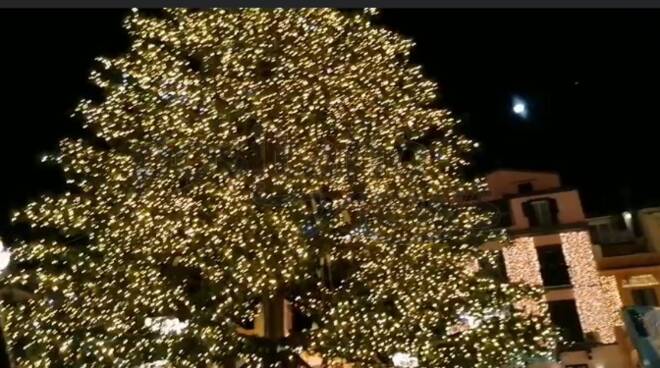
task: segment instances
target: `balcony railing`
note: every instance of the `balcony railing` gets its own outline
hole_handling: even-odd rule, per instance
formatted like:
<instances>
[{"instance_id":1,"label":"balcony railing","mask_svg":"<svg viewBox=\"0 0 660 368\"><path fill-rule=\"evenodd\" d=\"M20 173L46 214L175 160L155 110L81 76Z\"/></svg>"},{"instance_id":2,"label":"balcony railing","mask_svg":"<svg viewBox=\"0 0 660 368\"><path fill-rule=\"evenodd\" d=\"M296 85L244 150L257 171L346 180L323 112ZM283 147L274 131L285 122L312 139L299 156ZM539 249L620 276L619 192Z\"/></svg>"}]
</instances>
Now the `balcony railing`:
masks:
<instances>
[{"instance_id":1,"label":"balcony railing","mask_svg":"<svg viewBox=\"0 0 660 368\"><path fill-rule=\"evenodd\" d=\"M632 239L628 242L622 243L608 243L600 245L603 257L613 257L630 255L649 252L647 245L643 241L637 242Z\"/></svg>"},{"instance_id":2,"label":"balcony railing","mask_svg":"<svg viewBox=\"0 0 660 368\"><path fill-rule=\"evenodd\" d=\"M598 268L602 270L613 269L617 269L631 267L639 267L660 265L660 252L649 246L643 237L632 242L619 244L610 244L604 245L594 244L594 251Z\"/></svg>"},{"instance_id":3,"label":"balcony railing","mask_svg":"<svg viewBox=\"0 0 660 368\"><path fill-rule=\"evenodd\" d=\"M635 241L635 236L631 232L627 231L618 231L614 232L609 232L606 234L598 234L598 242L603 245L618 244L633 242Z\"/></svg>"}]
</instances>

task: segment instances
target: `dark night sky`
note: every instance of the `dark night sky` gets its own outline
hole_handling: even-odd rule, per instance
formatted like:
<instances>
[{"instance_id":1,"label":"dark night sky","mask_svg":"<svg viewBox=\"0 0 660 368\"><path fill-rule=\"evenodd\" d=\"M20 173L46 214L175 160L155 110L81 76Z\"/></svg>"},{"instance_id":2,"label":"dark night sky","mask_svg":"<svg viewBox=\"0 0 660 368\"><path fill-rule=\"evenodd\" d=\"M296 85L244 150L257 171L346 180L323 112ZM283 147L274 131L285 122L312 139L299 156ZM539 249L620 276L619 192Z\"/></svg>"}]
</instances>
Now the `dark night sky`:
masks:
<instances>
[{"instance_id":1,"label":"dark night sky","mask_svg":"<svg viewBox=\"0 0 660 368\"><path fill-rule=\"evenodd\" d=\"M657 136L654 129L660 119L660 58L655 51L660 40L660 11L528 11L438 10L386 10L380 21L418 41L413 60L424 66L427 75L440 83L444 104L465 120L464 132L482 144L482 151L475 159L480 172L497 167L558 170L566 184L580 189L588 214L625 208L627 206L660 205L660 187L650 173L658 169ZM1 87L4 91L2 102L0 160L3 187L0 191L0 230L6 234L9 211L22 205L40 193L59 190L62 181L58 169L39 164L40 154L53 150L60 138L79 132L78 123L68 117L79 98L89 94L91 90L86 81L95 56L114 56L127 48L128 40L121 26L124 11L6 11L0 11L0 37L2 41L0 63ZM512 95L523 96L530 104L530 117L524 121L511 114Z\"/></svg>"}]
</instances>

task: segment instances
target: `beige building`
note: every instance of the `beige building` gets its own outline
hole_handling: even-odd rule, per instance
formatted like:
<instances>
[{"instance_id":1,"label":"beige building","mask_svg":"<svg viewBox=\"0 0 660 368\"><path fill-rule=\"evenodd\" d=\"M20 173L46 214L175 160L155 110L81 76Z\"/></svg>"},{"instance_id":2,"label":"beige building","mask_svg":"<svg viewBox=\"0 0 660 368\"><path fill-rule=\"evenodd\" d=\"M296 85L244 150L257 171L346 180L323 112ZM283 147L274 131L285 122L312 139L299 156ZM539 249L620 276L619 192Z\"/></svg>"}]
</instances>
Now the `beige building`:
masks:
<instances>
[{"instance_id":1,"label":"beige building","mask_svg":"<svg viewBox=\"0 0 660 368\"><path fill-rule=\"evenodd\" d=\"M559 362L545 364L543 366L573 368L631 368L628 351L626 347L620 312L622 304L616 275L600 273L598 261L601 257L591 239L589 223L585 216L577 190L563 187L556 173L509 170L499 170L486 175L489 192L484 201L493 205L499 212L499 226L507 228L510 236L511 244L487 244L486 247L500 249L509 281L538 285L545 289L545 297L552 320L562 331L568 343L561 347Z\"/></svg>"},{"instance_id":2,"label":"beige building","mask_svg":"<svg viewBox=\"0 0 660 368\"><path fill-rule=\"evenodd\" d=\"M636 211L629 211L614 215L591 218L588 220L597 263L601 274L615 277L621 300L624 307L638 306L660 306L660 208L648 208ZM639 357L626 332L621 339L631 366L636 367L639 363Z\"/></svg>"},{"instance_id":3,"label":"beige building","mask_svg":"<svg viewBox=\"0 0 660 368\"><path fill-rule=\"evenodd\" d=\"M538 368L635 368L639 359L623 327L621 311L624 306L637 305L657 305L660 293L660 208L643 210L611 216L589 218L585 216L577 189L563 187L557 173L513 170L498 170L485 176L489 192L482 200L498 212L497 226L508 228L510 244L485 244L485 248L498 249L509 281L534 284L544 288L548 309L553 321L562 331L568 343L560 349L557 362L539 363ZM295 323L291 310L285 305L281 308L267 308L264 314L280 317L266 319L277 323L271 326L264 323L264 315L260 314L250 330L239 330L245 334L286 336ZM305 355L301 357L311 368L321 364L320 357Z\"/></svg>"}]
</instances>

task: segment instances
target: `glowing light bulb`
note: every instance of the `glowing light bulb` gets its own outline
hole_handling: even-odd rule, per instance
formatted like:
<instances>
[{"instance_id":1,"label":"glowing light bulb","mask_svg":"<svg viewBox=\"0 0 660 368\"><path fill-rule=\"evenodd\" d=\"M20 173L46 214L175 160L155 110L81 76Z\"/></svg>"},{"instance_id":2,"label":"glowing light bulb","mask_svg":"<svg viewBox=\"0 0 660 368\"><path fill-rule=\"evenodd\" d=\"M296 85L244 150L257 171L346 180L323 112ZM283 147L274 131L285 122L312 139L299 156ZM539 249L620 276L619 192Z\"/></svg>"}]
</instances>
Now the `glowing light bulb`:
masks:
<instances>
[{"instance_id":1,"label":"glowing light bulb","mask_svg":"<svg viewBox=\"0 0 660 368\"><path fill-rule=\"evenodd\" d=\"M186 329L188 325L188 321L181 321L177 318L161 317L151 318L149 317L145 319L145 324L150 330L154 332L158 332L164 335L177 335L182 333Z\"/></svg>"},{"instance_id":2,"label":"glowing light bulb","mask_svg":"<svg viewBox=\"0 0 660 368\"><path fill-rule=\"evenodd\" d=\"M138 367L140 368L162 368L168 366L169 362L166 360L160 360L152 362L143 364Z\"/></svg>"},{"instance_id":3,"label":"glowing light bulb","mask_svg":"<svg viewBox=\"0 0 660 368\"><path fill-rule=\"evenodd\" d=\"M0 272L4 271L8 266L10 262L11 258L11 252L7 249L4 246L4 245L0 239Z\"/></svg>"},{"instance_id":4,"label":"glowing light bulb","mask_svg":"<svg viewBox=\"0 0 660 368\"><path fill-rule=\"evenodd\" d=\"M391 358L393 363L395 367L408 368L412 368L419 367L419 363L417 358L407 353L398 352L394 354Z\"/></svg>"}]
</instances>

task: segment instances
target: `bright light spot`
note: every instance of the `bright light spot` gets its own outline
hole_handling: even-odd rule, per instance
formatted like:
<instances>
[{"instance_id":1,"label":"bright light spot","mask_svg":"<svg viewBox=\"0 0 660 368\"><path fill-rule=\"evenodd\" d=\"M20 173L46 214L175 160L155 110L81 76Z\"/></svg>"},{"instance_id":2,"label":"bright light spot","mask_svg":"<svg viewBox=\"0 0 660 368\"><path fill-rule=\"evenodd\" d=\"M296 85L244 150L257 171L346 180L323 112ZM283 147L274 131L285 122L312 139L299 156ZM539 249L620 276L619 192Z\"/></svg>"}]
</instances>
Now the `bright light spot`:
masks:
<instances>
[{"instance_id":1,"label":"bright light spot","mask_svg":"<svg viewBox=\"0 0 660 368\"><path fill-rule=\"evenodd\" d=\"M514 112L518 114L520 114L524 113L526 109L525 110L525 105L522 103L516 103L513 108Z\"/></svg>"},{"instance_id":2,"label":"bright light spot","mask_svg":"<svg viewBox=\"0 0 660 368\"><path fill-rule=\"evenodd\" d=\"M463 315L459 318L470 328L474 328L478 327L481 323L481 321L479 318L469 315Z\"/></svg>"},{"instance_id":3,"label":"bright light spot","mask_svg":"<svg viewBox=\"0 0 660 368\"><path fill-rule=\"evenodd\" d=\"M630 212L626 211L624 212L623 213L623 218L627 221L631 220L632 218L632 214Z\"/></svg>"},{"instance_id":4,"label":"bright light spot","mask_svg":"<svg viewBox=\"0 0 660 368\"><path fill-rule=\"evenodd\" d=\"M165 367L170 363L166 360L160 360L152 362L142 364L138 367L141 368L160 368Z\"/></svg>"},{"instance_id":5,"label":"bright light spot","mask_svg":"<svg viewBox=\"0 0 660 368\"><path fill-rule=\"evenodd\" d=\"M525 101L517 97L515 97L514 96L512 109L515 114L523 118L527 118L528 112L527 105Z\"/></svg>"},{"instance_id":6,"label":"bright light spot","mask_svg":"<svg viewBox=\"0 0 660 368\"><path fill-rule=\"evenodd\" d=\"M462 324L470 329L476 328L480 326L483 322L494 318L501 319L505 319L508 317L507 312L501 310L497 310L492 308L488 308L482 312L482 317L475 316L465 313L460 315L459 318Z\"/></svg>"},{"instance_id":7,"label":"bright light spot","mask_svg":"<svg viewBox=\"0 0 660 368\"><path fill-rule=\"evenodd\" d=\"M414 368L419 367L418 359L415 357L407 353L399 353L394 354L391 358L393 363L395 367L408 368Z\"/></svg>"},{"instance_id":8,"label":"bright light spot","mask_svg":"<svg viewBox=\"0 0 660 368\"><path fill-rule=\"evenodd\" d=\"M11 256L11 254L9 250L4 247L4 245L0 239L0 272L4 271L8 266L10 262Z\"/></svg>"},{"instance_id":9,"label":"bright light spot","mask_svg":"<svg viewBox=\"0 0 660 368\"><path fill-rule=\"evenodd\" d=\"M188 321L181 321L177 318L163 317L154 317L156 318L147 317L145 320L145 326L149 328L152 332L158 332L164 335L175 335L180 334L186 329L188 325Z\"/></svg>"}]
</instances>

